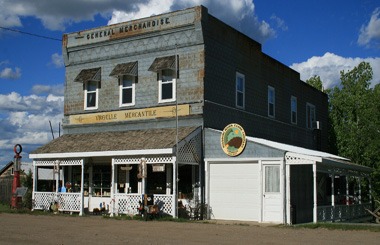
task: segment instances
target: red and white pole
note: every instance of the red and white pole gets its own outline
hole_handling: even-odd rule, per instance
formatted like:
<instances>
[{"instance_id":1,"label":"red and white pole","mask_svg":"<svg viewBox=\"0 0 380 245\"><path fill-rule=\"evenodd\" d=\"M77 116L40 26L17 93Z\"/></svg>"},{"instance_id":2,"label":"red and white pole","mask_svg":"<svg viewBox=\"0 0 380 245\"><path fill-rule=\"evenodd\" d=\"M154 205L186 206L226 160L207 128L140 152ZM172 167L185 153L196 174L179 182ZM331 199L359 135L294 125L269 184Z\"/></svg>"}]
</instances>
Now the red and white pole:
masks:
<instances>
[{"instance_id":1,"label":"red and white pole","mask_svg":"<svg viewBox=\"0 0 380 245\"><path fill-rule=\"evenodd\" d=\"M12 186L12 192L11 207L14 208L18 208L21 201L21 197L18 197L17 194L17 188L20 187L20 172L21 158L20 154L22 151L22 147L20 144L16 144L14 147L14 151L16 155L14 157L14 176Z\"/></svg>"}]
</instances>

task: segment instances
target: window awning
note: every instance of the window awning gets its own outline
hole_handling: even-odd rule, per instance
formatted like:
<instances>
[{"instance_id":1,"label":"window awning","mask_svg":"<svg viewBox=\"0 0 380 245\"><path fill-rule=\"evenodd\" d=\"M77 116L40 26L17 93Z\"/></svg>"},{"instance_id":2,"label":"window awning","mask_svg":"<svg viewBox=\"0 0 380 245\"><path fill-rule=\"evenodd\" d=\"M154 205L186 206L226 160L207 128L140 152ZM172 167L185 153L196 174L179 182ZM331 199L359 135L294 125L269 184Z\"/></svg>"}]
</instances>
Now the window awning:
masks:
<instances>
[{"instance_id":1,"label":"window awning","mask_svg":"<svg viewBox=\"0 0 380 245\"><path fill-rule=\"evenodd\" d=\"M116 66L109 75L112 76L117 76L128 75L137 76L138 74L138 63L137 61L135 62L124 63L120 64L116 65Z\"/></svg>"},{"instance_id":2,"label":"window awning","mask_svg":"<svg viewBox=\"0 0 380 245\"><path fill-rule=\"evenodd\" d=\"M89 81L93 81L100 82L101 80L101 68L99 67L97 68L85 69L81 70L81 71L75 79L74 81L77 82L81 82L83 83Z\"/></svg>"},{"instance_id":3,"label":"window awning","mask_svg":"<svg viewBox=\"0 0 380 245\"><path fill-rule=\"evenodd\" d=\"M169 69L175 71L176 71L175 57L174 55L172 56L160 57L155 59L151 65L148 70L154 72L159 72L160 70ZM178 55L177 57L177 64L178 62ZM178 67L177 65L177 69L178 71Z\"/></svg>"}]
</instances>

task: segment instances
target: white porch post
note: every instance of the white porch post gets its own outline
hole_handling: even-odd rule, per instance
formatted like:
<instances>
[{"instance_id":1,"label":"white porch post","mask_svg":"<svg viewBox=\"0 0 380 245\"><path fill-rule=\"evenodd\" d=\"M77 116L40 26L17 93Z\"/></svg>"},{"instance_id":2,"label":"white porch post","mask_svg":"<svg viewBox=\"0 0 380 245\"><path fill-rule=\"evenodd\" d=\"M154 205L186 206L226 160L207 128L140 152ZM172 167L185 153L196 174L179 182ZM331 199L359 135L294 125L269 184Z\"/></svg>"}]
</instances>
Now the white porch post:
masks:
<instances>
[{"instance_id":1,"label":"white porch post","mask_svg":"<svg viewBox=\"0 0 380 245\"><path fill-rule=\"evenodd\" d=\"M115 185L115 166L114 162L115 164L114 158L112 158L111 171L111 199L112 205L110 215L112 218L114 215L114 203L113 199L114 201Z\"/></svg>"},{"instance_id":2,"label":"white porch post","mask_svg":"<svg viewBox=\"0 0 380 245\"><path fill-rule=\"evenodd\" d=\"M173 173L172 174L173 170L173 165L167 164L168 168L167 166L166 182L166 195L170 195L172 192L173 183L172 179Z\"/></svg>"},{"instance_id":3,"label":"white porch post","mask_svg":"<svg viewBox=\"0 0 380 245\"><path fill-rule=\"evenodd\" d=\"M83 215L84 207L84 159L81 159L81 185L80 189L81 187L81 192L80 194L81 198L81 202L79 216L82 216Z\"/></svg>"},{"instance_id":4,"label":"white porch post","mask_svg":"<svg viewBox=\"0 0 380 245\"><path fill-rule=\"evenodd\" d=\"M33 179L32 196L32 211L34 211L34 207L33 202L35 199L35 193L37 186L37 180L38 172L37 174L38 169L36 165L36 161L33 161L33 169L34 167L33 171L32 176L33 174Z\"/></svg>"},{"instance_id":5,"label":"white porch post","mask_svg":"<svg viewBox=\"0 0 380 245\"><path fill-rule=\"evenodd\" d=\"M177 183L178 185L177 178L177 159L174 155L173 160L173 205L172 205L174 210L173 211L173 217L177 218L178 216L178 212L177 208L178 202L178 188Z\"/></svg>"},{"instance_id":6,"label":"white porch post","mask_svg":"<svg viewBox=\"0 0 380 245\"><path fill-rule=\"evenodd\" d=\"M290 172L290 165L288 164L286 164L285 178L286 180L286 215L286 222L287 224L291 224L292 223L291 210L290 193L290 177L291 173Z\"/></svg>"},{"instance_id":7,"label":"white porch post","mask_svg":"<svg viewBox=\"0 0 380 245\"><path fill-rule=\"evenodd\" d=\"M317 210L318 206L317 199L318 192L317 187L317 169L316 162L314 162L313 165L313 198L313 204L314 202L313 211L313 223L317 223Z\"/></svg>"}]
</instances>

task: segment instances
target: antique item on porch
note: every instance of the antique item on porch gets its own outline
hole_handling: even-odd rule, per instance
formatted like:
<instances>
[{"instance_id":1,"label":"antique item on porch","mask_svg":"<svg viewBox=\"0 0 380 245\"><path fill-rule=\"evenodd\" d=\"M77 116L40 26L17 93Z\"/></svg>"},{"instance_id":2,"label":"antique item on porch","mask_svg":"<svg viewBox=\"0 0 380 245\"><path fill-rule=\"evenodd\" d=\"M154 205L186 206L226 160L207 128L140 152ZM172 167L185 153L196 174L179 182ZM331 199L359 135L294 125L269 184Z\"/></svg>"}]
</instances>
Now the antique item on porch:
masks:
<instances>
[{"instance_id":1,"label":"antique item on porch","mask_svg":"<svg viewBox=\"0 0 380 245\"><path fill-rule=\"evenodd\" d=\"M147 176L147 169L146 160L145 158L141 158L140 164L139 165L137 177L140 179L148 177Z\"/></svg>"}]
</instances>

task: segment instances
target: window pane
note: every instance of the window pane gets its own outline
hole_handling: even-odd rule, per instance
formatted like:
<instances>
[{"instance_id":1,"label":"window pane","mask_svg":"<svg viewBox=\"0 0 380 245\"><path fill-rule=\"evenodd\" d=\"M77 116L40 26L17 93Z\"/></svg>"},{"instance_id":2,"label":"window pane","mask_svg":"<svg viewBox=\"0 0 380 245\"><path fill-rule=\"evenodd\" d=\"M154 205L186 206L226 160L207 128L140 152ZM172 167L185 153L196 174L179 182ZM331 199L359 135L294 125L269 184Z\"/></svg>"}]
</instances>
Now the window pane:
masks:
<instances>
[{"instance_id":1,"label":"window pane","mask_svg":"<svg viewBox=\"0 0 380 245\"><path fill-rule=\"evenodd\" d=\"M274 105L273 104L269 104L269 115L274 116Z\"/></svg>"},{"instance_id":2,"label":"window pane","mask_svg":"<svg viewBox=\"0 0 380 245\"><path fill-rule=\"evenodd\" d=\"M96 105L96 93L94 92L88 92L87 95L87 107L95 107Z\"/></svg>"},{"instance_id":3,"label":"window pane","mask_svg":"<svg viewBox=\"0 0 380 245\"><path fill-rule=\"evenodd\" d=\"M237 91L242 92L244 91L244 87L243 83L244 85L242 77L238 77L237 80Z\"/></svg>"},{"instance_id":4,"label":"window pane","mask_svg":"<svg viewBox=\"0 0 380 245\"><path fill-rule=\"evenodd\" d=\"M172 99L173 97L173 87L172 83L165 83L167 84L162 84L162 91L161 96L162 98L160 99L164 100L167 99Z\"/></svg>"},{"instance_id":5,"label":"window pane","mask_svg":"<svg viewBox=\"0 0 380 245\"><path fill-rule=\"evenodd\" d=\"M280 192L280 167L278 166L265 166L265 192Z\"/></svg>"},{"instance_id":6,"label":"window pane","mask_svg":"<svg viewBox=\"0 0 380 245\"><path fill-rule=\"evenodd\" d=\"M124 88L122 91L122 103L125 104L132 103L132 88Z\"/></svg>"},{"instance_id":7,"label":"window pane","mask_svg":"<svg viewBox=\"0 0 380 245\"><path fill-rule=\"evenodd\" d=\"M243 93L239 92L237 94L237 105L241 107L243 107L244 106L243 101L243 97L244 99Z\"/></svg>"}]
</instances>

